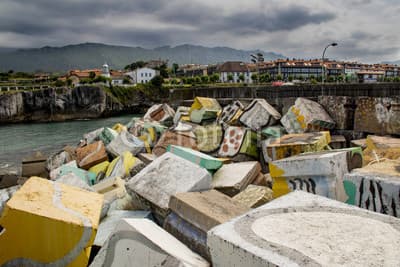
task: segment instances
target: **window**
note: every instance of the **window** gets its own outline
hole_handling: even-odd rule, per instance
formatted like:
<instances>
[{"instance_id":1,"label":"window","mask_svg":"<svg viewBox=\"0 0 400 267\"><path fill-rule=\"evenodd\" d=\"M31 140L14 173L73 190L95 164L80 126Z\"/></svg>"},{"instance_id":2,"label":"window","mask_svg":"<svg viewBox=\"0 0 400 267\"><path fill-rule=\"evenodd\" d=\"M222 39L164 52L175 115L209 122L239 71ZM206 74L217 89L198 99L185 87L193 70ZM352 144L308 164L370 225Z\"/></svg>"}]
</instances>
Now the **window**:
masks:
<instances>
[{"instance_id":1,"label":"window","mask_svg":"<svg viewBox=\"0 0 400 267\"><path fill-rule=\"evenodd\" d=\"M149 77L152 77L152 75L153 74L149 73Z\"/></svg>"},{"instance_id":2,"label":"window","mask_svg":"<svg viewBox=\"0 0 400 267\"><path fill-rule=\"evenodd\" d=\"M142 72L141 75L142 78L144 76Z\"/></svg>"},{"instance_id":3,"label":"window","mask_svg":"<svg viewBox=\"0 0 400 267\"><path fill-rule=\"evenodd\" d=\"M145 77L147 77L147 73L145 73Z\"/></svg>"}]
</instances>

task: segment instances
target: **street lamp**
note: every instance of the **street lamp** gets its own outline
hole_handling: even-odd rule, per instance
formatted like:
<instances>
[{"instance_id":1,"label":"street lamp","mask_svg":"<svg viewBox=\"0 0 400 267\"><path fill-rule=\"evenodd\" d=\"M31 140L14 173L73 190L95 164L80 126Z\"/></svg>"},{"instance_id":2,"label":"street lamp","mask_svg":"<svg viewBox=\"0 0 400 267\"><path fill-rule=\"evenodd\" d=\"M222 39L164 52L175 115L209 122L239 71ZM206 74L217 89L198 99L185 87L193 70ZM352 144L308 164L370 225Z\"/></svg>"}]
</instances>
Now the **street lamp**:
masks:
<instances>
[{"instance_id":1,"label":"street lamp","mask_svg":"<svg viewBox=\"0 0 400 267\"><path fill-rule=\"evenodd\" d=\"M324 63L325 59L325 55L326 51L330 46L334 47L338 45L336 42L334 42L326 46L323 52L322 57L322 83L324 83L325 74L326 70Z\"/></svg>"}]
</instances>

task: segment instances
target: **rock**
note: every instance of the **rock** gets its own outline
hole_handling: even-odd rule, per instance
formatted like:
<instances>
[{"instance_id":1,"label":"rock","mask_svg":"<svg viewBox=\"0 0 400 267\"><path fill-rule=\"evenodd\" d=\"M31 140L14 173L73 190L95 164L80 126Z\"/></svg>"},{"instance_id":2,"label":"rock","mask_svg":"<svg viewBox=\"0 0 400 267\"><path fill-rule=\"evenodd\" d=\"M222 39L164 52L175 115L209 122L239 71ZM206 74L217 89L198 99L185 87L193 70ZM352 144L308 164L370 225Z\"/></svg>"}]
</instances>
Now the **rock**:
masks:
<instances>
[{"instance_id":1,"label":"rock","mask_svg":"<svg viewBox=\"0 0 400 267\"><path fill-rule=\"evenodd\" d=\"M213 266L345 266L396 266L400 264L397 249L400 243L400 220L364 210L322 197L298 191L289 194L216 227L208 232L207 242L212 258Z\"/></svg>"},{"instance_id":2,"label":"rock","mask_svg":"<svg viewBox=\"0 0 400 267\"><path fill-rule=\"evenodd\" d=\"M77 160L79 167L87 170L101 162L108 161L108 158L105 147L102 141L99 141L92 144L87 145L76 149L77 159Z\"/></svg>"},{"instance_id":3,"label":"rock","mask_svg":"<svg viewBox=\"0 0 400 267\"><path fill-rule=\"evenodd\" d=\"M151 107L146 113L143 118L145 120L152 121L156 121L164 124L167 125L167 124L172 125L173 119L175 115L175 111L167 104L156 104Z\"/></svg>"},{"instance_id":4,"label":"rock","mask_svg":"<svg viewBox=\"0 0 400 267\"><path fill-rule=\"evenodd\" d=\"M347 142L344 136L340 135L331 135L331 143L330 141L329 146L333 149L342 149L347 147Z\"/></svg>"},{"instance_id":5,"label":"rock","mask_svg":"<svg viewBox=\"0 0 400 267\"><path fill-rule=\"evenodd\" d=\"M172 234L191 249L206 259L211 259L207 250L206 237L208 231L215 226L225 222L246 212L250 209L245 206L217 191L211 190L212 191L198 192L180 193L170 198L169 206L172 212L165 221L164 228Z\"/></svg>"},{"instance_id":6,"label":"rock","mask_svg":"<svg viewBox=\"0 0 400 267\"><path fill-rule=\"evenodd\" d=\"M221 107L216 99L213 98L197 97L194 100L194 102L189 110L190 120L195 123L200 123L203 121L212 119L216 119L218 114L221 110Z\"/></svg>"},{"instance_id":7,"label":"rock","mask_svg":"<svg viewBox=\"0 0 400 267\"><path fill-rule=\"evenodd\" d=\"M233 126L237 126L239 121L239 117L242 115L244 108L243 104L240 101L236 100L230 104L224 107L219 115L217 119L217 123L222 124L222 123Z\"/></svg>"},{"instance_id":8,"label":"rock","mask_svg":"<svg viewBox=\"0 0 400 267\"><path fill-rule=\"evenodd\" d=\"M19 189L7 203L3 215L0 219L0 224L5 230L0 236L0 265L9 266L33 266L51 262L56 265L63 266L87 266L91 247L98 225L103 199L101 195L58 183L52 182L42 178L32 177Z\"/></svg>"},{"instance_id":9,"label":"rock","mask_svg":"<svg viewBox=\"0 0 400 267\"><path fill-rule=\"evenodd\" d=\"M218 159L208 155L191 149L178 146L170 145L167 147L167 151L171 153L189 161L203 168L204 168L211 173L213 173L219 169L223 164L223 162L219 160Z\"/></svg>"},{"instance_id":10,"label":"rock","mask_svg":"<svg viewBox=\"0 0 400 267\"><path fill-rule=\"evenodd\" d=\"M316 152L324 150L327 147L331 140L330 133L328 132L314 132L316 133L291 134L285 135L280 138L263 140L262 145L262 149L264 160L268 162L281 159L300 154L306 152Z\"/></svg>"},{"instance_id":11,"label":"rock","mask_svg":"<svg viewBox=\"0 0 400 267\"><path fill-rule=\"evenodd\" d=\"M233 197L233 199L247 207L252 208L256 208L261 206L273 200L273 191L269 188L265 186L252 185L248 185L246 189Z\"/></svg>"},{"instance_id":12,"label":"rock","mask_svg":"<svg viewBox=\"0 0 400 267\"><path fill-rule=\"evenodd\" d=\"M295 190L302 190L311 193L316 194L340 201L345 201L345 194L343 186L343 176L355 168L362 166L362 153L360 148L354 154L352 149L334 151L336 150L311 153L307 153L275 161L269 163L269 167L273 183L273 187L274 199ZM354 155L354 160L351 159Z\"/></svg>"},{"instance_id":13,"label":"rock","mask_svg":"<svg viewBox=\"0 0 400 267\"><path fill-rule=\"evenodd\" d=\"M355 98L346 96L318 96L318 103L323 106L326 111L329 115L336 123L335 128L342 130L353 130L354 124L354 115L356 107L356 103Z\"/></svg>"},{"instance_id":14,"label":"rock","mask_svg":"<svg viewBox=\"0 0 400 267\"><path fill-rule=\"evenodd\" d=\"M115 157L121 156L124 152L131 152L134 156L139 153L143 151L145 146L144 142L133 135L126 131L122 131L116 138L107 145L107 151Z\"/></svg>"},{"instance_id":15,"label":"rock","mask_svg":"<svg viewBox=\"0 0 400 267\"><path fill-rule=\"evenodd\" d=\"M60 183L71 186L79 188L85 190L89 191L93 191L93 190L88 184L86 181L82 180L82 178L78 176L74 173L73 172L69 172L69 173L63 175L54 182Z\"/></svg>"},{"instance_id":16,"label":"rock","mask_svg":"<svg viewBox=\"0 0 400 267\"><path fill-rule=\"evenodd\" d=\"M135 176L130 179L126 185L128 193L132 196L135 201L135 205L146 210L151 209L155 215L161 223L168 213L168 205L170 197L180 192L204 191L211 189L211 175L204 169L193 163L167 152L155 160Z\"/></svg>"},{"instance_id":17,"label":"rock","mask_svg":"<svg viewBox=\"0 0 400 267\"><path fill-rule=\"evenodd\" d=\"M38 176L46 178L50 175L49 174L46 168L46 162L47 158L40 152L36 152L36 153L30 156L26 157L22 159L22 171L21 176L24 177Z\"/></svg>"},{"instance_id":18,"label":"rock","mask_svg":"<svg viewBox=\"0 0 400 267\"><path fill-rule=\"evenodd\" d=\"M385 214L400 218L400 161L395 161L385 160L385 161L377 163L358 169L353 170L350 174L345 174L343 183L346 194L346 203L376 212Z\"/></svg>"},{"instance_id":19,"label":"rock","mask_svg":"<svg viewBox=\"0 0 400 267\"><path fill-rule=\"evenodd\" d=\"M253 182L260 172L261 168L259 163L255 161L246 162L236 163L224 165L214 174L212 182L212 188L216 189L231 197L237 194L245 189L249 184Z\"/></svg>"},{"instance_id":20,"label":"rock","mask_svg":"<svg viewBox=\"0 0 400 267\"><path fill-rule=\"evenodd\" d=\"M131 211L119 210L115 210L108 215L104 220L102 220L98 228L95 239L93 243L94 246L102 247L113 233L116 226L119 221L123 219L151 219L151 213L147 211Z\"/></svg>"},{"instance_id":21,"label":"rock","mask_svg":"<svg viewBox=\"0 0 400 267\"><path fill-rule=\"evenodd\" d=\"M0 166L0 189L6 188L17 185L18 184L18 180L19 174L18 176L19 171L17 167L7 164L5 164Z\"/></svg>"},{"instance_id":22,"label":"rock","mask_svg":"<svg viewBox=\"0 0 400 267\"><path fill-rule=\"evenodd\" d=\"M384 159L391 159L396 160L400 158L400 138L397 138L369 135L366 140L366 146L367 146L364 150L364 160L365 158L364 164L368 164L373 161Z\"/></svg>"},{"instance_id":23,"label":"rock","mask_svg":"<svg viewBox=\"0 0 400 267\"><path fill-rule=\"evenodd\" d=\"M246 108L240 117L239 121L254 131L258 131L265 127L275 125L281 118L281 114L264 99L254 99L249 106L246 107Z\"/></svg>"},{"instance_id":24,"label":"rock","mask_svg":"<svg viewBox=\"0 0 400 267\"><path fill-rule=\"evenodd\" d=\"M194 133L196 137L197 141L197 145L199 150L206 153L210 153L216 151L220 146L222 139L223 135L223 131L221 126L217 124L210 124L212 125L203 126L199 126L195 128Z\"/></svg>"},{"instance_id":25,"label":"rock","mask_svg":"<svg viewBox=\"0 0 400 267\"><path fill-rule=\"evenodd\" d=\"M145 164L140 160L132 155L132 153L128 152L124 152L122 155L116 158L112 161L108 167L106 174L106 178L118 177L125 178L131 177L131 174L135 174L137 173L145 167Z\"/></svg>"},{"instance_id":26,"label":"rock","mask_svg":"<svg viewBox=\"0 0 400 267\"><path fill-rule=\"evenodd\" d=\"M105 127L99 136L99 139L103 142L105 146L109 145L118 135L118 133L114 130L110 128L106 127Z\"/></svg>"},{"instance_id":27,"label":"rock","mask_svg":"<svg viewBox=\"0 0 400 267\"><path fill-rule=\"evenodd\" d=\"M175 238L169 234L150 220L146 219L124 219L119 222L110 238L102 248L90 266L128 266L132 265L132 259L135 259L135 265L144 267L157 266L188 266L207 267L210 265L202 258L193 252Z\"/></svg>"},{"instance_id":28,"label":"rock","mask_svg":"<svg viewBox=\"0 0 400 267\"><path fill-rule=\"evenodd\" d=\"M357 107L355 112L354 125L354 130L359 131L375 134L381 135L394 134L398 134L400 131L400 98L398 97L385 98L367 97L359 97L357 100Z\"/></svg>"},{"instance_id":29,"label":"rock","mask_svg":"<svg viewBox=\"0 0 400 267\"><path fill-rule=\"evenodd\" d=\"M169 130L165 132L164 133L153 149L152 153L158 157L162 155L166 152L168 145L177 145L190 148L198 151L197 144L195 139L195 135L191 132L185 133L187 132L176 132Z\"/></svg>"},{"instance_id":30,"label":"rock","mask_svg":"<svg viewBox=\"0 0 400 267\"><path fill-rule=\"evenodd\" d=\"M281 122L285 128L287 132L291 134L295 133L299 133L319 131L334 129L335 123L332 119L327 113L321 105L316 102L303 98L298 98L295 103L295 105L291 107L287 113L282 117Z\"/></svg>"},{"instance_id":31,"label":"rock","mask_svg":"<svg viewBox=\"0 0 400 267\"><path fill-rule=\"evenodd\" d=\"M86 144L90 144L94 143L94 142L99 140L99 137L102 132L103 132L104 128L104 127L97 129L83 135L83 137L86 142Z\"/></svg>"}]
</instances>

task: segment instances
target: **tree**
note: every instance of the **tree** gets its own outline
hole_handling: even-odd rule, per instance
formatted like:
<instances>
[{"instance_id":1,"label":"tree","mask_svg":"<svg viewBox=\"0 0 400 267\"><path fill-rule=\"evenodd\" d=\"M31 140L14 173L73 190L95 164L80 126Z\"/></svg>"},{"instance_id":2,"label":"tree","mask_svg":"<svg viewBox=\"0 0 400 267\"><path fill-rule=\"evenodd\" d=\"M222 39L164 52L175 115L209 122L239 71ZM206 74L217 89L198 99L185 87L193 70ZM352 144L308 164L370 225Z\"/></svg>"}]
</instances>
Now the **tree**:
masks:
<instances>
[{"instance_id":1,"label":"tree","mask_svg":"<svg viewBox=\"0 0 400 267\"><path fill-rule=\"evenodd\" d=\"M283 79L281 74L279 74L276 76L276 80L281 81Z\"/></svg>"},{"instance_id":2,"label":"tree","mask_svg":"<svg viewBox=\"0 0 400 267\"><path fill-rule=\"evenodd\" d=\"M258 81L258 74L254 73L251 75L251 79L254 81Z\"/></svg>"},{"instance_id":3,"label":"tree","mask_svg":"<svg viewBox=\"0 0 400 267\"><path fill-rule=\"evenodd\" d=\"M150 81L151 85L152 85L158 88L162 88L161 87L163 83L164 79L161 75L157 75Z\"/></svg>"},{"instance_id":4,"label":"tree","mask_svg":"<svg viewBox=\"0 0 400 267\"><path fill-rule=\"evenodd\" d=\"M228 81L232 82L233 80L233 75L232 74L228 74L227 79L228 77Z\"/></svg>"},{"instance_id":5,"label":"tree","mask_svg":"<svg viewBox=\"0 0 400 267\"><path fill-rule=\"evenodd\" d=\"M244 74L240 74L239 76L239 80L242 82L244 82L245 78Z\"/></svg>"},{"instance_id":6,"label":"tree","mask_svg":"<svg viewBox=\"0 0 400 267\"><path fill-rule=\"evenodd\" d=\"M141 60L139 61L137 61L127 65L123 68L126 70L134 70L138 68L143 68L147 63Z\"/></svg>"},{"instance_id":7,"label":"tree","mask_svg":"<svg viewBox=\"0 0 400 267\"><path fill-rule=\"evenodd\" d=\"M177 63L173 63L172 66L172 71L174 75L175 77L176 75L176 74L179 68L179 65Z\"/></svg>"},{"instance_id":8,"label":"tree","mask_svg":"<svg viewBox=\"0 0 400 267\"><path fill-rule=\"evenodd\" d=\"M201 76L201 82L205 84L209 82L209 77L207 76Z\"/></svg>"},{"instance_id":9,"label":"tree","mask_svg":"<svg viewBox=\"0 0 400 267\"><path fill-rule=\"evenodd\" d=\"M293 76L291 75L288 76L288 81L291 82L293 81Z\"/></svg>"},{"instance_id":10,"label":"tree","mask_svg":"<svg viewBox=\"0 0 400 267\"><path fill-rule=\"evenodd\" d=\"M201 78L198 76L197 75L194 79L194 83L198 84L202 82Z\"/></svg>"},{"instance_id":11,"label":"tree","mask_svg":"<svg viewBox=\"0 0 400 267\"><path fill-rule=\"evenodd\" d=\"M56 88L57 87L61 87L66 85L66 82L61 80L57 80L55 83Z\"/></svg>"},{"instance_id":12,"label":"tree","mask_svg":"<svg viewBox=\"0 0 400 267\"><path fill-rule=\"evenodd\" d=\"M164 65L163 63L160 67L154 68L160 72L160 76L162 76L164 78L168 78L169 76L168 71L167 64L164 63Z\"/></svg>"},{"instance_id":13,"label":"tree","mask_svg":"<svg viewBox=\"0 0 400 267\"><path fill-rule=\"evenodd\" d=\"M95 72L91 71L89 74L89 78L92 79L94 79L96 76Z\"/></svg>"},{"instance_id":14,"label":"tree","mask_svg":"<svg viewBox=\"0 0 400 267\"><path fill-rule=\"evenodd\" d=\"M216 73L215 73L210 76L210 80L213 84L214 83L218 82L220 78L218 74Z\"/></svg>"},{"instance_id":15,"label":"tree","mask_svg":"<svg viewBox=\"0 0 400 267\"><path fill-rule=\"evenodd\" d=\"M129 78L128 77L124 77L123 80L123 84L130 84L131 82Z\"/></svg>"}]
</instances>

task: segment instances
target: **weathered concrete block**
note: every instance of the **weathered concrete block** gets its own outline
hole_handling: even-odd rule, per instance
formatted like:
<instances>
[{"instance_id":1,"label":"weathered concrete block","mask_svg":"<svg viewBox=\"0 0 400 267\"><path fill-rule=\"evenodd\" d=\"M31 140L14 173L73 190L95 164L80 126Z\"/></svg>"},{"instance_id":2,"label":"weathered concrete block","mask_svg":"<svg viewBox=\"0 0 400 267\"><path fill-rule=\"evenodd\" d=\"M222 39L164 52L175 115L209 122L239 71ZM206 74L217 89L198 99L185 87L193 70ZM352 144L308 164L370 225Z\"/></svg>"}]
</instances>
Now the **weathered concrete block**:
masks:
<instances>
[{"instance_id":1,"label":"weathered concrete block","mask_svg":"<svg viewBox=\"0 0 400 267\"><path fill-rule=\"evenodd\" d=\"M167 128L167 127L155 121L145 121L141 119L136 119L134 122L133 126L130 127L129 130L130 133L137 137L145 143L146 151L151 154L151 148L156 144L160 137Z\"/></svg>"},{"instance_id":2,"label":"weathered concrete block","mask_svg":"<svg viewBox=\"0 0 400 267\"><path fill-rule=\"evenodd\" d=\"M65 164L59 168L59 174L56 179L59 179L66 175L70 174L71 173L75 176L79 178L87 184L90 185L94 185L96 181L96 176L95 174L88 171Z\"/></svg>"},{"instance_id":3,"label":"weathered concrete block","mask_svg":"<svg viewBox=\"0 0 400 267\"><path fill-rule=\"evenodd\" d=\"M353 97L343 96L318 96L318 102L326 111L329 115L336 123L335 128L343 130L352 130L354 125L354 115L356 107L355 99Z\"/></svg>"},{"instance_id":4,"label":"weathered concrete block","mask_svg":"<svg viewBox=\"0 0 400 267\"><path fill-rule=\"evenodd\" d=\"M105 127L101 133L100 132L99 138L104 144L106 146L110 144L112 140L113 141L118 135L118 132L110 128L106 127Z\"/></svg>"},{"instance_id":5,"label":"weathered concrete block","mask_svg":"<svg viewBox=\"0 0 400 267\"><path fill-rule=\"evenodd\" d=\"M36 153L30 156L26 157L22 159L22 171L21 176L24 177L38 176L46 178L50 175L49 174L46 168L46 162L47 158L40 152L36 152Z\"/></svg>"},{"instance_id":6,"label":"weathered concrete block","mask_svg":"<svg viewBox=\"0 0 400 267\"><path fill-rule=\"evenodd\" d=\"M6 203L20 187L19 185L15 185L17 186L13 186L6 188L0 190L0 217L1 215ZM1 229L0 231L1 234ZM0 227L1 228L1 225Z\"/></svg>"},{"instance_id":7,"label":"weathered concrete block","mask_svg":"<svg viewBox=\"0 0 400 267\"><path fill-rule=\"evenodd\" d=\"M371 212L322 197L298 191L275 200L248 213L216 227L208 232L207 243L211 253L213 266L253 266L257 267L266 266L395 266L400 264L398 249L400 242L400 219Z\"/></svg>"},{"instance_id":8,"label":"weathered concrete block","mask_svg":"<svg viewBox=\"0 0 400 267\"><path fill-rule=\"evenodd\" d=\"M7 164L0 166L0 189L6 188L17 185L18 183L18 179L19 175L18 174L19 172L17 167Z\"/></svg>"},{"instance_id":9,"label":"weathered concrete block","mask_svg":"<svg viewBox=\"0 0 400 267\"><path fill-rule=\"evenodd\" d=\"M56 266L87 266L91 246L95 237L101 210L103 199L101 195L40 178L34 177L28 180L13 196L7 203L0 221L0 225L6 229L0 235L0 265L9 266L39 266L49 264Z\"/></svg>"},{"instance_id":10,"label":"weathered concrete block","mask_svg":"<svg viewBox=\"0 0 400 267\"><path fill-rule=\"evenodd\" d=\"M247 106L243 113L240 117L239 121L254 131L258 131L267 126L272 126L281 119L281 114L264 99L254 99L249 106Z\"/></svg>"},{"instance_id":11,"label":"weathered concrete block","mask_svg":"<svg viewBox=\"0 0 400 267\"><path fill-rule=\"evenodd\" d=\"M273 191L269 188L265 186L252 185L248 185L246 189L233 197L233 199L237 201L250 208L256 208L265 204L269 202L273 199Z\"/></svg>"},{"instance_id":12,"label":"weathered concrete block","mask_svg":"<svg viewBox=\"0 0 400 267\"><path fill-rule=\"evenodd\" d=\"M74 160L76 160L76 157L75 148L66 146L68 147L65 147L59 152L49 157L46 162L46 168L49 172L62 166L62 165Z\"/></svg>"},{"instance_id":13,"label":"weathered concrete block","mask_svg":"<svg viewBox=\"0 0 400 267\"><path fill-rule=\"evenodd\" d=\"M78 166L75 159L72 161L68 162L57 168L51 171L49 175L51 180L55 180L59 179L62 172L66 167L78 168ZM62 173L65 174L65 171Z\"/></svg>"},{"instance_id":14,"label":"weathered concrete block","mask_svg":"<svg viewBox=\"0 0 400 267\"><path fill-rule=\"evenodd\" d=\"M95 173L96 175L96 183L98 182L105 177L107 170L110 164L110 162L108 161L104 161L94 166L89 169L89 172Z\"/></svg>"},{"instance_id":15,"label":"weathered concrete block","mask_svg":"<svg viewBox=\"0 0 400 267\"><path fill-rule=\"evenodd\" d=\"M126 131L122 131L118 136L107 145L107 151L115 157L121 156L124 152L130 152L134 155L135 155L143 151L145 146L144 142L133 135Z\"/></svg>"},{"instance_id":16,"label":"weathered concrete block","mask_svg":"<svg viewBox=\"0 0 400 267\"><path fill-rule=\"evenodd\" d=\"M218 116L217 121L219 124L224 123L230 125L237 125L238 123L239 117L242 115L244 108L243 104L240 101L236 100L230 104L224 107L221 112Z\"/></svg>"},{"instance_id":17,"label":"weathered concrete block","mask_svg":"<svg viewBox=\"0 0 400 267\"><path fill-rule=\"evenodd\" d=\"M143 118L144 120L155 121L162 123L168 123L172 125L173 119L175 115L175 111L167 104L156 104L149 108Z\"/></svg>"},{"instance_id":18,"label":"weathered concrete block","mask_svg":"<svg viewBox=\"0 0 400 267\"><path fill-rule=\"evenodd\" d=\"M258 159L258 155L257 142L258 141L257 134L253 131L246 129L242 127L237 127L229 126L225 131L224 138L220 148L218 152L218 156L223 158L227 158L231 157L234 158L238 157L238 160L235 159L235 161L244 161L239 158L239 154L247 156L254 159Z\"/></svg>"},{"instance_id":19,"label":"weathered concrete block","mask_svg":"<svg viewBox=\"0 0 400 267\"><path fill-rule=\"evenodd\" d=\"M84 141L85 139L86 144L90 144L94 143L94 142L99 140L99 137L102 132L103 132L104 128L104 127L97 129L83 135Z\"/></svg>"},{"instance_id":20,"label":"weathered concrete block","mask_svg":"<svg viewBox=\"0 0 400 267\"><path fill-rule=\"evenodd\" d=\"M173 120L174 124L176 124L181 121L190 121L190 118L189 113L190 107L180 106L177 109Z\"/></svg>"},{"instance_id":21,"label":"weathered concrete block","mask_svg":"<svg viewBox=\"0 0 400 267\"><path fill-rule=\"evenodd\" d=\"M189 110L190 120L195 123L200 123L203 121L217 118L218 113L221 111L221 107L216 99L213 98L197 97L194 100L194 102Z\"/></svg>"},{"instance_id":22,"label":"weathered concrete block","mask_svg":"<svg viewBox=\"0 0 400 267\"><path fill-rule=\"evenodd\" d=\"M264 160L268 162L281 159L300 154L306 152L315 152L324 150L331 141L330 132L317 132L315 133L293 134L284 135L280 138L263 140L262 145L262 149Z\"/></svg>"},{"instance_id":23,"label":"weathered concrete block","mask_svg":"<svg viewBox=\"0 0 400 267\"><path fill-rule=\"evenodd\" d=\"M355 169L352 173L344 175L344 186L347 198L345 199L346 203L377 212L397 217L400 217L400 161L384 161L382 162L373 164L360 169Z\"/></svg>"},{"instance_id":24,"label":"weathered concrete block","mask_svg":"<svg viewBox=\"0 0 400 267\"><path fill-rule=\"evenodd\" d=\"M137 173L145 167L145 164L140 160L132 155L132 153L128 152L124 152L122 155L114 159L110 164L107 169L106 175L106 178L117 177L124 178L128 178L130 177L132 172L136 174Z\"/></svg>"},{"instance_id":25,"label":"weathered concrete block","mask_svg":"<svg viewBox=\"0 0 400 267\"><path fill-rule=\"evenodd\" d=\"M326 130L335 128L335 123L321 105L316 102L303 98L298 98L295 103L295 105L291 107L287 113L282 117L281 122L284 127L288 133L300 133Z\"/></svg>"},{"instance_id":26,"label":"weathered concrete block","mask_svg":"<svg viewBox=\"0 0 400 267\"><path fill-rule=\"evenodd\" d=\"M212 125L202 126L198 126L194 129L194 133L196 137L198 149L203 152L208 153L215 151L219 148L223 137L223 131L221 125L215 124L210 124Z\"/></svg>"},{"instance_id":27,"label":"weathered concrete block","mask_svg":"<svg viewBox=\"0 0 400 267\"><path fill-rule=\"evenodd\" d=\"M184 244L190 249L208 261L211 261L211 257L208 251L207 242L207 232L202 231L179 216L172 211L167 217L164 222L163 227L166 231L172 235Z\"/></svg>"},{"instance_id":28,"label":"weathered concrete block","mask_svg":"<svg viewBox=\"0 0 400 267\"><path fill-rule=\"evenodd\" d=\"M191 131L187 132L177 132L168 130L164 132L164 133L153 149L152 153L156 155L158 157L165 153L168 146L169 145L177 145L190 148L195 150L199 150L198 149L195 136Z\"/></svg>"},{"instance_id":29,"label":"weathered concrete block","mask_svg":"<svg viewBox=\"0 0 400 267\"><path fill-rule=\"evenodd\" d=\"M153 154L149 153L139 153L137 156L143 163L147 165L154 161L157 157Z\"/></svg>"},{"instance_id":30,"label":"weathered concrete block","mask_svg":"<svg viewBox=\"0 0 400 267\"><path fill-rule=\"evenodd\" d=\"M211 176L208 171L193 163L177 156L167 152L155 160L135 176L130 179L126 185L127 190L135 200L135 205L147 210L151 208L160 221L164 219L168 213L168 204L171 196L181 192L192 192L209 190L211 187Z\"/></svg>"},{"instance_id":31,"label":"weathered concrete block","mask_svg":"<svg viewBox=\"0 0 400 267\"><path fill-rule=\"evenodd\" d=\"M366 140L366 147L363 152L365 161L364 162L366 165L373 161L384 159L391 159L396 160L400 158L400 138L393 138L389 137L377 136L369 135Z\"/></svg>"},{"instance_id":32,"label":"weathered concrete block","mask_svg":"<svg viewBox=\"0 0 400 267\"><path fill-rule=\"evenodd\" d=\"M354 130L361 131L369 133L382 135L389 134L398 134L400 131L400 98L398 97L385 98L367 97L359 97L357 100L357 107L355 113Z\"/></svg>"},{"instance_id":33,"label":"weathered concrete block","mask_svg":"<svg viewBox=\"0 0 400 267\"><path fill-rule=\"evenodd\" d=\"M347 142L344 136L340 135L331 135L331 142L329 143L329 147L331 147L333 149L342 149L347 147Z\"/></svg>"},{"instance_id":34,"label":"weathered concrete block","mask_svg":"<svg viewBox=\"0 0 400 267\"><path fill-rule=\"evenodd\" d=\"M364 150L367 146L367 142L365 141L368 139L364 138L366 139L352 140L351 142L351 146L354 147L360 147Z\"/></svg>"},{"instance_id":35,"label":"weathered concrete block","mask_svg":"<svg viewBox=\"0 0 400 267\"><path fill-rule=\"evenodd\" d=\"M76 149L77 159L77 160L79 167L87 170L99 163L103 162L108 160L108 158L105 147L102 141L99 141L92 144L82 147Z\"/></svg>"},{"instance_id":36,"label":"weathered concrete block","mask_svg":"<svg viewBox=\"0 0 400 267\"><path fill-rule=\"evenodd\" d=\"M94 260L91 266L131 266L133 258L135 266L149 267L152 266L192 266L205 267L210 265L202 258L193 252L171 235L151 221L147 219L123 219L117 226L114 232Z\"/></svg>"},{"instance_id":37,"label":"weathered concrete block","mask_svg":"<svg viewBox=\"0 0 400 267\"><path fill-rule=\"evenodd\" d=\"M279 138L286 134L286 130L281 126L270 126L263 129L262 128L261 134L266 137L269 138Z\"/></svg>"},{"instance_id":38,"label":"weathered concrete block","mask_svg":"<svg viewBox=\"0 0 400 267\"><path fill-rule=\"evenodd\" d=\"M307 153L275 161L269 163L270 172L273 179L273 187L274 199L295 190L302 190L311 193L316 194L344 202L346 198L343 186L343 179L344 175L356 167L362 167L362 157L358 165L353 167L352 156L359 158L361 157L361 150L354 154L351 149L348 150L336 150L312 153Z\"/></svg>"},{"instance_id":39,"label":"weathered concrete block","mask_svg":"<svg viewBox=\"0 0 400 267\"><path fill-rule=\"evenodd\" d=\"M170 145L167 147L167 151L171 153L189 161L201 167L206 169L210 172L213 173L219 169L223 164L223 162L218 159L203 153L187 148L178 146Z\"/></svg>"},{"instance_id":40,"label":"weathered concrete block","mask_svg":"<svg viewBox=\"0 0 400 267\"><path fill-rule=\"evenodd\" d=\"M102 247L113 233L116 226L119 221L123 219L151 219L152 217L150 211L133 211L119 210L115 210L108 214L108 216L102 220L97 230L96 238L93 243L94 246Z\"/></svg>"},{"instance_id":41,"label":"weathered concrete block","mask_svg":"<svg viewBox=\"0 0 400 267\"><path fill-rule=\"evenodd\" d=\"M169 204L169 208L176 214L186 221L203 231L206 232L215 226L225 222L246 212L250 209L249 208L227 196L215 190L198 192L179 193L171 197Z\"/></svg>"},{"instance_id":42,"label":"weathered concrete block","mask_svg":"<svg viewBox=\"0 0 400 267\"><path fill-rule=\"evenodd\" d=\"M257 177L261 170L260 164L256 161L246 162L236 163L224 165L214 174L212 182L212 187L230 196L233 196L244 190L253 180Z\"/></svg>"},{"instance_id":43,"label":"weathered concrete block","mask_svg":"<svg viewBox=\"0 0 400 267\"><path fill-rule=\"evenodd\" d=\"M111 177L113 178L109 178L105 179L99 183L92 186L92 189L96 192L103 195L105 200L109 201L110 202L114 201L116 199L124 197L127 193L125 187L125 181L118 177Z\"/></svg>"},{"instance_id":44,"label":"weathered concrete block","mask_svg":"<svg viewBox=\"0 0 400 267\"><path fill-rule=\"evenodd\" d=\"M55 182L60 183L78 188L89 191L93 191L93 190L86 181L82 180L81 177L77 176L75 173L71 172L70 172L66 174L65 174L58 178Z\"/></svg>"}]
</instances>

